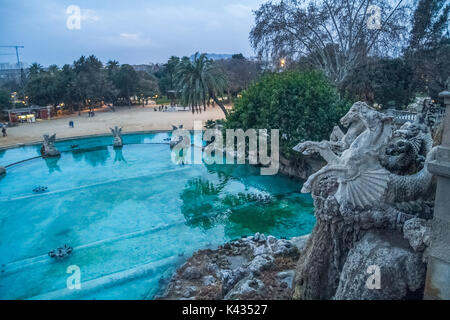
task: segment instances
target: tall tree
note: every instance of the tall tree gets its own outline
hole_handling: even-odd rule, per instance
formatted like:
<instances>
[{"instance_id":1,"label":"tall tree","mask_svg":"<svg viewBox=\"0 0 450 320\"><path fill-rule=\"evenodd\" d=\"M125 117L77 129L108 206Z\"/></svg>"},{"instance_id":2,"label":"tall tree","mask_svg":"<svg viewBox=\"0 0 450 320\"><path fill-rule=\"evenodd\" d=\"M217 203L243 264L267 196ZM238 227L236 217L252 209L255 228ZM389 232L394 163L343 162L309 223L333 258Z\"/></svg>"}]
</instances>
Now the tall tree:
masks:
<instances>
[{"instance_id":1,"label":"tall tree","mask_svg":"<svg viewBox=\"0 0 450 320\"><path fill-rule=\"evenodd\" d=\"M162 69L156 72L155 75L159 80L159 85L160 89L163 94L167 94L167 91L174 90L175 88L176 83L175 78L175 74L177 65L180 63L180 58L175 56L171 56L167 62L163 65Z\"/></svg>"},{"instance_id":2,"label":"tall tree","mask_svg":"<svg viewBox=\"0 0 450 320\"><path fill-rule=\"evenodd\" d=\"M109 60L106 65L106 67L108 71L109 72L113 72L118 70L119 66L119 62L115 60Z\"/></svg>"},{"instance_id":3,"label":"tall tree","mask_svg":"<svg viewBox=\"0 0 450 320\"><path fill-rule=\"evenodd\" d=\"M397 53L403 44L400 40L407 30L405 20L407 12L401 0L396 0L396 5L391 7L388 0L327 0L315 2L307 2L307 0L283 0L278 3L269 2L262 5L255 13L255 25L251 31L250 38L252 45L257 51L260 56L268 55L275 60L287 57L295 60L301 57L308 57L312 66L321 69L328 78L339 85L346 79L352 69L359 65L369 53ZM380 9L381 15L380 23L369 27L368 20L374 13L370 9L374 9L373 5Z\"/></svg>"},{"instance_id":4,"label":"tall tree","mask_svg":"<svg viewBox=\"0 0 450 320\"><path fill-rule=\"evenodd\" d=\"M0 110L4 110L8 109L12 107L12 104L10 94L8 91L0 88Z\"/></svg>"},{"instance_id":5,"label":"tall tree","mask_svg":"<svg viewBox=\"0 0 450 320\"><path fill-rule=\"evenodd\" d=\"M377 103L383 108L390 108L395 106L397 108L405 107L410 101L413 95L411 78L413 73L411 66L407 64L403 58L396 58L394 59L388 58L368 57L364 63L354 69L349 77L345 80L341 86L341 93L344 93L349 99L354 101L361 100L371 103Z\"/></svg>"},{"instance_id":6,"label":"tall tree","mask_svg":"<svg viewBox=\"0 0 450 320\"><path fill-rule=\"evenodd\" d=\"M36 64L29 73L28 78L26 82L25 93L29 98L29 103L43 106L48 105L56 106L59 103L63 88L60 80L60 72L57 66L53 65L46 71L45 71Z\"/></svg>"},{"instance_id":7,"label":"tall tree","mask_svg":"<svg viewBox=\"0 0 450 320\"><path fill-rule=\"evenodd\" d=\"M123 101L129 105L131 105L130 97L136 95L139 82L139 76L132 66L128 64L123 64L114 74L112 80L117 89L119 90L118 95Z\"/></svg>"},{"instance_id":8,"label":"tall tree","mask_svg":"<svg viewBox=\"0 0 450 320\"><path fill-rule=\"evenodd\" d=\"M449 4L446 0L420 0L414 12L412 20L412 27L408 50L414 50L429 49L434 47L446 39L450 38L449 23L450 2Z\"/></svg>"},{"instance_id":9,"label":"tall tree","mask_svg":"<svg viewBox=\"0 0 450 320\"><path fill-rule=\"evenodd\" d=\"M139 97L151 97L157 94L159 94L159 90L158 81L156 77L155 76L144 71L140 71L139 73L138 71L139 80L137 86L136 92Z\"/></svg>"},{"instance_id":10,"label":"tall tree","mask_svg":"<svg viewBox=\"0 0 450 320\"><path fill-rule=\"evenodd\" d=\"M257 61L252 61L247 59L241 54L234 54L231 59L227 59L219 60L215 62L223 69L227 80L228 86L228 90L231 95L236 96L240 92L245 89L254 81L260 77L262 70L262 66L261 62Z\"/></svg>"},{"instance_id":11,"label":"tall tree","mask_svg":"<svg viewBox=\"0 0 450 320\"><path fill-rule=\"evenodd\" d=\"M201 106L206 107L210 99L217 103L225 115L228 114L223 102L219 98L227 88L227 83L222 69L210 59L208 59L205 53L199 54L197 51L192 61L188 58L184 58L177 66L175 75L177 80L177 87L181 94L181 102L186 105L191 107L193 113L195 110L200 111Z\"/></svg>"},{"instance_id":12,"label":"tall tree","mask_svg":"<svg viewBox=\"0 0 450 320\"><path fill-rule=\"evenodd\" d=\"M36 75L43 70L42 66L40 64L35 62L36 63L32 63L28 69L28 75L31 77Z\"/></svg>"},{"instance_id":13,"label":"tall tree","mask_svg":"<svg viewBox=\"0 0 450 320\"><path fill-rule=\"evenodd\" d=\"M112 84L106 76L104 71L102 62L93 55L92 55L87 58L83 56L74 62L73 67L74 74L73 83L73 91L72 93L75 101L83 107L91 106L104 100L110 98L113 94L114 89Z\"/></svg>"},{"instance_id":14,"label":"tall tree","mask_svg":"<svg viewBox=\"0 0 450 320\"><path fill-rule=\"evenodd\" d=\"M450 61L448 58L450 55L450 36L449 25L450 3L444 0L420 0L413 15L412 22L412 27L409 45L405 52L405 56L408 63L414 71L412 79L414 90L430 95L432 98L437 99L438 93L445 88L445 83L450 74Z\"/></svg>"}]
</instances>

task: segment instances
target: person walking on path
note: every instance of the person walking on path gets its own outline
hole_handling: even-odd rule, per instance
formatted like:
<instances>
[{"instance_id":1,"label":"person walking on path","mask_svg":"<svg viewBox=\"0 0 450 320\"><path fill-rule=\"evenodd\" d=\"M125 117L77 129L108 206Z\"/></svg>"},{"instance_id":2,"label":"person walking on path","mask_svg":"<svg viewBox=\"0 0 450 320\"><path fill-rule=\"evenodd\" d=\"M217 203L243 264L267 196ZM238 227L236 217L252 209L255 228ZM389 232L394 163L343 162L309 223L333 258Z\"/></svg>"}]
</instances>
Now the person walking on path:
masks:
<instances>
[{"instance_id":1,"label":"person walking on path","mask_svg":"<svg viewBox=\"0 0 450 320\"><path fill-rule=\"evenodd\" d=\"M6 137L7 136L6 129L5 127L2 127L2 131L3 137Z\"/></svg>"}]
</instances>

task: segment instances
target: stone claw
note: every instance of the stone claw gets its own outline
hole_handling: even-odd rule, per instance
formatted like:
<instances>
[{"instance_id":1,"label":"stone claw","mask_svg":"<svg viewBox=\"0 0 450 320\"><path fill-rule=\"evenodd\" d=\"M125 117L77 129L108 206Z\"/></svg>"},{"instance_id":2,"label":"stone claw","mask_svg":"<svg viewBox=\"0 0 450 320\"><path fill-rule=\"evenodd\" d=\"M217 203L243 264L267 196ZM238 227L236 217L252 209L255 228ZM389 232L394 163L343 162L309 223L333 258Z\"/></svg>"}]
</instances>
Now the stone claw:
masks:
<instances>
[{"instance_id":1,"label":"stone claw","mask_svg":"<svg viewBox=\"0 0 450 320\"><path fill-rule=\"evenodd\" d=\"M309 142L302 142L298 144L294 147L293 148L294 151L298 152L303 153L310 147L311 143Z\"/></svg>"}]
</instances>

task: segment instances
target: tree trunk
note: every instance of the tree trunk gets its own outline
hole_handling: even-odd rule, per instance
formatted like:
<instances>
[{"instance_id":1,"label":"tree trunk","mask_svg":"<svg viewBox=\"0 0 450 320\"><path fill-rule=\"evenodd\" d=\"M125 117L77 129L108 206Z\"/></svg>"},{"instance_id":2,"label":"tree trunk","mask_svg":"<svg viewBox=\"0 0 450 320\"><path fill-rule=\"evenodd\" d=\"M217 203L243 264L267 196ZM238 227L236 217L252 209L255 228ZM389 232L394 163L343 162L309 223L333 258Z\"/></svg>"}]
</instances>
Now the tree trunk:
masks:
<instances>
[{"instance_id":1,"label":"tree trunk","mask_svg":"<svg viewBox=\"0 0 450 320\"><path fill-rule=\"evenodd\" d=\"M226 118L228 115L228 113L225 107L222 102L223 101L219 101L215 95L212 95L212 97L215 103L218 105L225 115Z\"/></svg>"}]
</instances>

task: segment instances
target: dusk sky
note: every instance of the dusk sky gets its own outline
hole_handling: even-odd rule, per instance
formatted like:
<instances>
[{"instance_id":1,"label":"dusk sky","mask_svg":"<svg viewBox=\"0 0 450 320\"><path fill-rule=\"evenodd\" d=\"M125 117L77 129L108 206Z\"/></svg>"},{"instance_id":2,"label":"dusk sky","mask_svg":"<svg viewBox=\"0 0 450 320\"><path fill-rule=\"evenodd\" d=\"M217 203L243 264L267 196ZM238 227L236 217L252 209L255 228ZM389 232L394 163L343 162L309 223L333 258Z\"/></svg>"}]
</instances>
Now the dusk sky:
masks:
<instances>
[{"instance_id":1,"label":"dusk sky","mask_svg":"<svg viewBox=\"0 0 450 320\"><path fill-rule=\"evenodd\" d=\"M255 55L249 44L248 36L254 21L252 10L257 9L265 0L132 0L125 1L113 0L89 1L85 0L1 0L0 17L0 45L22 45L26 47L21 50L21 59L28 63L37 62L43 65L71 63L80 56L94 54L104 62L110 59L117 59L120 63L141 64L152 62L164 62L172 55L180 56L189 55L197 51L212 53L243 53L246 57ZM77 5L81 10L81 28L72 30L67 28L66 24L69 14L65 12L70 5ZM8 62L15 63L15 56L5 54L14 53L13 49L0 48L0 62Z\"/></svg>"}]
</instances>

